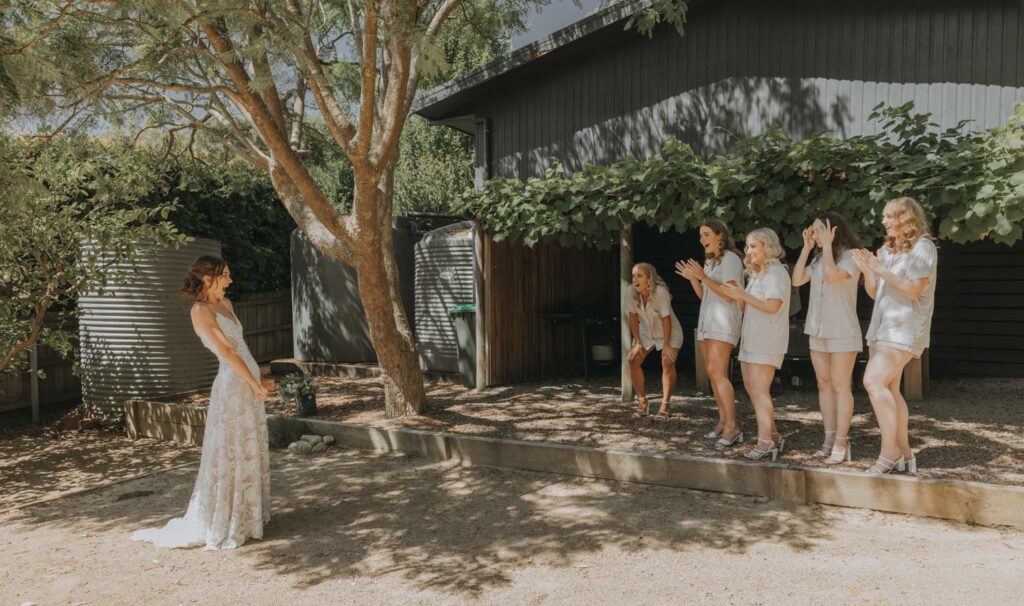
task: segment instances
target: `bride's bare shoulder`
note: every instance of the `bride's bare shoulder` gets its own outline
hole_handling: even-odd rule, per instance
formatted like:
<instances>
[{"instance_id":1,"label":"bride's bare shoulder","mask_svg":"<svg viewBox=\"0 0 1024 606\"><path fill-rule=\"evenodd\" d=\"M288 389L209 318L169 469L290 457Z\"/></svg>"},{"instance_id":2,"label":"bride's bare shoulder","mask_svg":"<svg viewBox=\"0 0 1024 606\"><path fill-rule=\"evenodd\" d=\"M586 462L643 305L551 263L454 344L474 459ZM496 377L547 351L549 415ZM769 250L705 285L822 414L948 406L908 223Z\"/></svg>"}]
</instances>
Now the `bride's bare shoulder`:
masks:
<instances>
[{"instance_id":1,"label":"bride's bare shoulder","mask_svg":"<svg viewBox=\"0 0 1024 606\"><path fill-rule=\"evenodd\" d=\"M213 310L208 306L199 302L195 302L191 307L190 314L194 322L201 322L208 321L213 319Z\"/></svg>"}]
</instances>

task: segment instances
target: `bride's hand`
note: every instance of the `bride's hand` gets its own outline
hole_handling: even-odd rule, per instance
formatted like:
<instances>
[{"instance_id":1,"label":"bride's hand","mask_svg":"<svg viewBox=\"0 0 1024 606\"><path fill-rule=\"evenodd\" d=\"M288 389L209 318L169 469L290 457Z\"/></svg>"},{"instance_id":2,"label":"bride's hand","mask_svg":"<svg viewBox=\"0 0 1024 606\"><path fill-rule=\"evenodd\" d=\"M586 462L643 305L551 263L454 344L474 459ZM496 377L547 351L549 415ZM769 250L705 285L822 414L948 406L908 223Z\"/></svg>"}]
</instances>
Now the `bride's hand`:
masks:
<instances>
[{"instance_id":1,"label":"bride's hand","mask_svg":"<svg viewBox=\"0 0 1024 606\"><path fill-rule=\"evenodd\" d=\"M269 393L267 389L261 385L255 384L257 385L251 385L257 397L261 400L266 400Z\"/></svg>"}]
</instances>

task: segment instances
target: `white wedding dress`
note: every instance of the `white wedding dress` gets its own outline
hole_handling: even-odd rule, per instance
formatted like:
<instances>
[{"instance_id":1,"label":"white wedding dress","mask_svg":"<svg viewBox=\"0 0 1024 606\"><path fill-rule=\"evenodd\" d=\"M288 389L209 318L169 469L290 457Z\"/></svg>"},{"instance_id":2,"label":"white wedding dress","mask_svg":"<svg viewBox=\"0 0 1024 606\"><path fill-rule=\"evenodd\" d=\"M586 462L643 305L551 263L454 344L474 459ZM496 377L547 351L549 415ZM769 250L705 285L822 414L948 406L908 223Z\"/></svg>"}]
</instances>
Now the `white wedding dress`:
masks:
<instances>
[{"instance_id":1,"label":"white wedding dress","mask_svg":"<svg viewBox=\"0 0 1024 606\"><path fill-rule=\"evenodd\" d=\"M140 530L131 535L132 540L149 541L160 547L188 547L205 545L207 549L231 549L241 546L249 537L262 538L263 527L270 519L270 497L268 435L264 406L248 384L221 358L219 371L213 384L204 434L199 472L185 517L172 519L165 527ZM218 324L254 376L259 378L259 369L243 339L243 329L237 319L216 313ZM206 338L201 336L204 345L216 354L216 350Z\"/></svg>"}]
</instances>

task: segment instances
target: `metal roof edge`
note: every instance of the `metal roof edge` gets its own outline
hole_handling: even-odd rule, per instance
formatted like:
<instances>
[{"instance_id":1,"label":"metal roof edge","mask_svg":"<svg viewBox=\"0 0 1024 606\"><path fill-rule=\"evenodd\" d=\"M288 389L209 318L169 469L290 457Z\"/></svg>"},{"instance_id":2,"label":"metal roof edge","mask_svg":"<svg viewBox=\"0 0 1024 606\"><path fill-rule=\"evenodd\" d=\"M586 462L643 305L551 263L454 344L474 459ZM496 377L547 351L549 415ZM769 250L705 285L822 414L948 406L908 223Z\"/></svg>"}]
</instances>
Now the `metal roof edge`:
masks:
<instances>
[{"instance_id":1,"label":"metal roof edge","mask_svg":"<svg viewBox=\"0 0 1024 606\"><path fill-rule=\"evenodd\" d=\"M550 52L565 46L599 30L624 20L635 13L652 5L652 0L625 0L602 9L547 36L513 51L508 55L458 77L429 91L418 95L413 104L412 112L417 113L431 105L516 69Z\"/></svg>"}]
</instances>

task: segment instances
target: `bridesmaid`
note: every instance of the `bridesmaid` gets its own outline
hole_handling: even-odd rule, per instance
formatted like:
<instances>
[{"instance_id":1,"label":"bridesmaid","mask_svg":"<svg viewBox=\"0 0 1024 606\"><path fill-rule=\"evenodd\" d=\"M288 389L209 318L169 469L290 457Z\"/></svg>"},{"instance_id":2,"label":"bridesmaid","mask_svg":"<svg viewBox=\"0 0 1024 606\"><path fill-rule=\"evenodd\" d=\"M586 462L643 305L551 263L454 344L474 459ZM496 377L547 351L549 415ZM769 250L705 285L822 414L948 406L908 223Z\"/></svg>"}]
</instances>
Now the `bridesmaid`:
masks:
<instances>
[{"instance_id":1,"label":"bridesmaid","mask_svg":"<svg viewBox=\"0 0 1024 606\"><path fill-rule=\"evenodd\" d=\"M825 211L803 232L804 246L793 271L793 285L798 286L811 282L805 332L809 337L810 355L817 379L820 406L825 436L821 448L813 455L831 464L840 464L851 459L848 435L853 413L852 374L858 353L863 350L863 340L856 308L857 290L861 272L854 259L854 251L859 245L841 214ZM808 257L816 250L816 254L808 265Z\"/></svg>"},{"instance_id":2,"label":"bridesmaid","mask_svg":"<svg viewBox=\"0 0 1024 606\"><path fill-rule=\"evenodd\" d=\"M744 314L741 331L741 343L739 356L745 388L754 406L758 428L758 445L746 454L749 459L759 460L769 456L773 462L784 449L784 440L777 430L774 418L774 405L769 391L776 371L781 368L789 341L789 309L791 290L791 277L781 262L784 252L776 233L768 228L759 228L747 235L745 263L748 280L745 289L736 282L728 282L724 288L726 296L738 301Z\"/></svg>"},{"instance_id":3,"label":"bridesmaid","mask_svg":"<svg viewBox=\"0 0 1024 606\"><path fill-rule=\"evenodd\" d=\"M863 249L855 251L855 259L865 278L865 289L875 302L867 337L870 356L863 380L878 421L882 439L880 456L868 472L881 474L907 470L916 473L916 459L909 445L908 406L900 391L900 381L904 367L913 358L919 358L929 344L931 322L934 308L938 255L923 209L913 198L900 197L889 201L884 208L882 223L885 230L884 244L875 256Z\"/></svg>"},{"instance_id":4,"label":"bridesmaid","mask_svg":"<svg viewBox=\"0 0 1024 606\"><path fill-rule=\"evenodd\" d=\"M742 316L738 304L726 295L723 285L731 281L742 286L744 282L743 273L743 262L726 225L718 219L709 219L700 227L700 241L705 253L705 261L703 267L692 259L676 262L676 273L689 281L695 293L701 301L696 337L718 409L719 419L713 430L706 435L707 439L717 440L716 447L723 448L741 443L744 438L737 421L734 389L728 371L732 351L739 342Z\"/></svg>"},{"instance_id":5,"label":"bridesmaid","mask_svg":"<svg viewBox=\"0 0 1024 606\"><path fill-rule=\"evenodd\" d=\"M662 377L662 401L655 419L666 420L670 418L670 399L675 387L677 376L675 365L678 353L684 341L681 325L671 306L671 295L665 282L659 275L654 266L648 263L638 263L632 269L632 283L629 290L630 300L629 325L634 343L628 353L628 359L632 383L638 399L638 406L632 417L638 418L647 416L649 405L645 390L645 383L642 365L647 356L656 349L661 351Z\"/></svg>"}]
</instances>

